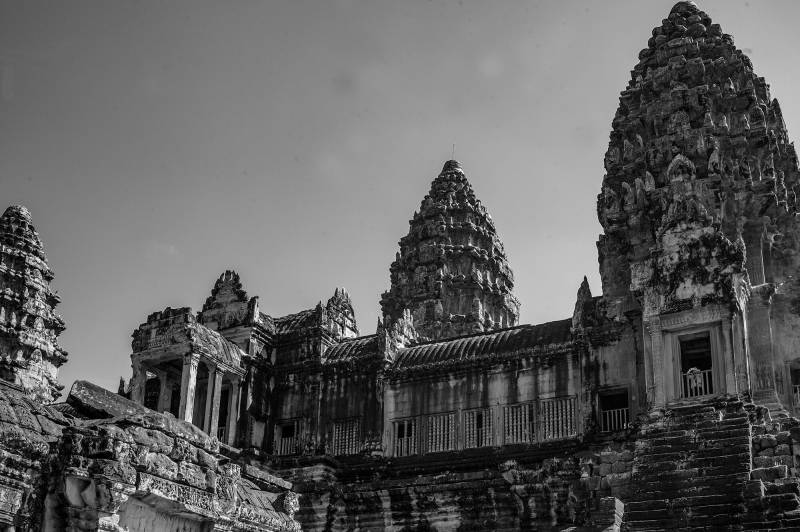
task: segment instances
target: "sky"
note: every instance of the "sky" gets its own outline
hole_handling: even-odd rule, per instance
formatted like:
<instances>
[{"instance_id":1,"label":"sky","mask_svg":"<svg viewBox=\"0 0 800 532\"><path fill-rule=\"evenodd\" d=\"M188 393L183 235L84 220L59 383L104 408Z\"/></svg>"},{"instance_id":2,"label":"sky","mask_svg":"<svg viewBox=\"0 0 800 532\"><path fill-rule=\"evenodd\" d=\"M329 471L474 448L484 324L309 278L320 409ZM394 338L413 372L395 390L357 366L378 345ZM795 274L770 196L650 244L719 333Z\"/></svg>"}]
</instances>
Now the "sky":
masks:
<instances>
[{"instance_id":1,"label":"sky","mask_svg":"<svg viewBox=\"0 0 800 532\"><path fill-rule=\"evenodd\" d=\"M351 295L362 334L374 333L381 293L389 287L389 268L409 219L454 150L477 194L492 215L515 274L522 323L537 323L570 317L580 281L586 275L595 294L601 293L595 244L600 230L595 207L612 118L639 51L673 5L672 1L483 0L274 0L270 1L152 0L0 0L0 208L20 203L29 207L55 274L53 285L64 301L58 308L68 327L59 340L71 357L59 374L66 393L75 379L86 379L115 390L120 376L130 377L130 334L150 313L170 306L200 309L216 279L226 268L238 271L249 295L259 295L261 310L277 317L311 307L343 285ZM800 125L800 67L792 54L800 48L800 3L795 0L703 0L698 4L736 40L780 100L790 134Z\"/></svg>"}]
</instances>

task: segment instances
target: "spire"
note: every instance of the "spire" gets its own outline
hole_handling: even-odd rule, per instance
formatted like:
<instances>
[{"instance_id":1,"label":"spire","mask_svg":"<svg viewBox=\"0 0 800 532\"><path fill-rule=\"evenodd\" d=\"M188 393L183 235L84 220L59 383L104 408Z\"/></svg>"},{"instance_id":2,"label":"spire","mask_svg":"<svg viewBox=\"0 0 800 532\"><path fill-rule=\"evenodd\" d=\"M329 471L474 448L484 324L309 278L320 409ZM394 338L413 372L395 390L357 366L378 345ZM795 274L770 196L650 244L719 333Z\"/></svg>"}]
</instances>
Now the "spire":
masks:
<instances>
[{"instance_id":1,"label":"spire","mask_svg":"<svg viewBox=\"0 0 800 532\"><path fill-rule=\"evenodd\" d=\"M604 295L623 298L630 291L660 283L645 280L641 274L649 271L648 257L658 256L669 243L663 235L669 231L673 242L682 242L683 250L702 233L705 249L710 249L712 239L722 254L713 262L720 265L720 279L741 270L741 255L732 251L743 230L747 248L748 274L753 285L766 281L761 258L763 233L795 234L796 195L800 177L796 153L785 128L777 101L771 98L768 83L755 73L750 59L734 45L734 40L693 2L683 1L676 3L667 17L654 29L645 49L640 51L628 85L620 94L619 107L613 120L605 162L606 173L598 203L598 216L605 232L598 243ZM785 239L770 248L770 266L775 279L791 274L798 265L798 239ZM687 298L689 284L683 283L682 293L667 294L667 285L681 285L684 279L669 279L670 272L661 270L664 301ZM713 294L695 293L692 297L705 301L717 301L727 282L720 281Z\"/></svg>"},{"instance_id":2,"label":"spire","mask_svg":"<svg viewBox=\"0 0 800 532\"><path fill-rule=\"evenodd\" d=\"M491 218L476 196L460 164L453 159L445 163L409 224L409 233L400 240L400 251L390 268L391 287L382 297L381 304L384 316L391 322L402 319L405 310L410 310L415 327L421 338L435 339L451 337L515 325L518 319L519 303L513 295L513 275Z\"/></svg>"},{"instance_id":3,"label":"spire","mask_svg":"<svg viewBox=\"0 0 800 532\"><path fill-rule=\"evenodd\" d=\"M67 360L67 353L57 344L57 338L64 329L64 322L54 311L60 299L49 285L54 275L48 264L40 238L33 225L30 211L23 206L15 205L7 208L0 218L0 379L15 383L36 399L45 402L50 402L57 398L62 387L57 383L57 370Z\"/></svg>"}]
</instances>

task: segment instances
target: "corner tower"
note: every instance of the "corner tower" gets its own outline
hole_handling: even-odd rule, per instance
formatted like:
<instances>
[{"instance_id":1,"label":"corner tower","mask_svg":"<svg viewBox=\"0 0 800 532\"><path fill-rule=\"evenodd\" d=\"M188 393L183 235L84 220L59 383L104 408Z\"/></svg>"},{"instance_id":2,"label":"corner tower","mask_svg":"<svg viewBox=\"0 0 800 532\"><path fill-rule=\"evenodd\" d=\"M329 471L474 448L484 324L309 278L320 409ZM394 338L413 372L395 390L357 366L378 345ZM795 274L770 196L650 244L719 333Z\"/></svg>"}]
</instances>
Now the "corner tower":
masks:
<instances>
[{"instance_id":1,"label":"corner tower","mask_svg":"<svg viewBox=\"0 0 800 532\"><path fill-rule=\"evenodd\" d=\"M62 319L54 311L60 300L50 287L53 276L37 232L32 224L30 211L22 206L10 206L0 218L0 378L18 385L38 400L48 403L57 398L62 387L57 382L57 369L67 360L67 355L57 343L57 338L65 327Z\"/></svg>"},{"instance_id":2,"label":"corner tower","mask_svg":"<svg viewBox=\"0 0 800 532\"><path fill-rule=\"evenodd\" d=\"M415 327L421 339L442 339L516 325L519 314L519 303L513 294L513 275L491 217L476 196L459 163L452 160L446 162L440 174L433 180L430 191L409 223L409 233L399 241L400 250L390 268L391 288L382 295L381 303L384 319L391 322L401 319L405 308L411 312Z\"/></svg>"},{"instance_id":3,"label":"corner tower","mask_svg":"<svg viewBox=\"0 0 800 532\"><path fill-rule=\"evenodd\" d=\"M646 386L651 404L660 405L673 399L750 390L770 402L784 390L782 345L790 345L795 334L782 325L787 315L776 321L775 299L797 297L787 292L798 289L789 283L799 273L796 195L800 175L796 151L789 140L778 102L771 98L767 82L755 74L750 60L694 2L678 2L653 33L620 97L605 158L606 174L598 201L598 216L604 230L598 245L603 291L610 316L622 319L640 310L644 333Z\"/></svg>"}]
</instances>

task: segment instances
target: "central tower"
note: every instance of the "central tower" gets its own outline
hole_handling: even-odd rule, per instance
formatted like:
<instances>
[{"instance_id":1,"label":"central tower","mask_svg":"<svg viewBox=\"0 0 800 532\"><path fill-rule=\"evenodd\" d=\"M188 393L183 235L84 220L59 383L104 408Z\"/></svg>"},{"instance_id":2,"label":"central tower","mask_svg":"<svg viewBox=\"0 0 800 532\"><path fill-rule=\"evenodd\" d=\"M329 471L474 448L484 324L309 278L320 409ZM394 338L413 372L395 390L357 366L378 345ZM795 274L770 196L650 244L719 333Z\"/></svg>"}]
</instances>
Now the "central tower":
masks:
<instances>
[{"instance_id":1,"label":"central tower","mask_svg":"<svg viewBox=\"0 0 800 532\"><path fill-rule=\"evenodd\" d=\"M491 217L476 196L459 163L452 160L446 162L440 174L433 180L430 191L411 220L409 233L399 241L400 250L390 268L391 288L382 295L381 306L385 320L393 321L401 317L406 308L412 313L415 327L421 339L434 340L459 336L517 325L520 304L513 294L513 275Z\"/></svg>"}]
</instances>

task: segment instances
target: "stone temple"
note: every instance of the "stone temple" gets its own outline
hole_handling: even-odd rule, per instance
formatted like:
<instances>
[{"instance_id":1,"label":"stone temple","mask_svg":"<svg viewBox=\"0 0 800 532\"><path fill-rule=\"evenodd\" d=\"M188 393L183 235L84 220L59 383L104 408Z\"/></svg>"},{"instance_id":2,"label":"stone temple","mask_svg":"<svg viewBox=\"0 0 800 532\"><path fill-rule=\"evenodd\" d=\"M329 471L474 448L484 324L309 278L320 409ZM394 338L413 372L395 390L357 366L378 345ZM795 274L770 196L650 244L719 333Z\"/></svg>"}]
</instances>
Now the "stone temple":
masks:
<instances>
[{"instance_id":1,"label":"stone temple","mask_svg":"<svg viewBox=\"0 0 800 532\"><path fill-rule=\"evenodd\" d=\"M412 218L389 270L390 288L379 298L383 317L369 335L359 330L347 291L337 288L326 302L287 316L269 316L233 270L221 274L200 310L167 308L149 315L132 333L132 377L116 394L79 380L60 403L57 370L68 358L56 339L66 325L55 312L59 299L50 287L53 275L27 208L10 206L0 220L0 531L157 531L800 530L800 412L800 229L797 216L800 167L777 101L731 38L692 2L679 2L655 30L639 57L613 120L597 210L603 231L597 243L603 294L596 296L579 279L573 315L545 324L520 324L512 271L492 220L458 161L447 161Z\"/></svg>"}]
</instances>

